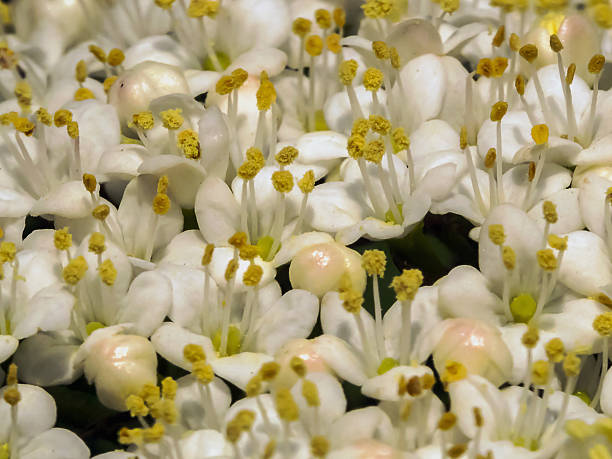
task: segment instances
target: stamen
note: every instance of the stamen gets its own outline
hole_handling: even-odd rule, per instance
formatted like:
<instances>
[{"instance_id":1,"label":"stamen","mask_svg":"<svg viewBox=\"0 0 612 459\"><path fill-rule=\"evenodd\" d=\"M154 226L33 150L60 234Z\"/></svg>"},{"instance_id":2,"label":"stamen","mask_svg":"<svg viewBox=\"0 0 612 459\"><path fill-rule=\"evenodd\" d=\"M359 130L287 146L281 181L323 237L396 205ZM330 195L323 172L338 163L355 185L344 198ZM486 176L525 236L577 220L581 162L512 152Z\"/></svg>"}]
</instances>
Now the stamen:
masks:
<instances>
[{"instance_id":1,"label":"stamen","mask_svg":"<svg viewBox=\"0 0 612 459\"><path fill-rule=\"evenodd\" d=\"M528 63L528 65L531 71L531 77L533 78L536 91L542 110L545 121L550 125L554 119L551 116L547 101L546 101L538 75L537 70L533 64L533 63L538 56L538 50L536 46L532 44L527 44L520 48L519 53Z\"/></svg>"},{"instance_id":2,"label":"stamen","mask_svg":"<svg viewBox=\"0 0 612 459\"><path fill-rule=\"evenodd\" d=\"M559 73L560 81L564 95L566 106L567 128L567 135L570 140L574 140L577 132L576 118L573 105L570 84L565 76L565 72L561 52L563 50L563 46L559 38L556 34L550 35L550 46L557 56L557 64Z\"/></svg>"},{"instance_id":3,"label":"stamen","mask_svg":"<svg viewBox=\"0 0 612 459\"><path fill-rule=\"evenodd\" d=\"M595 117L597 106L599 87L599 83L601 75L605 62L605 58L602 54L597 54L592 57L588 65L588 71L595 76L593 87L591 104L587 126L585 141L587 145L591 143L594 129Z\"/></svg>"},{"instance_id":4,"label":"stamen","mask_svg":"<svg viewBox=\"0 0 612 459\"><path fill-rule=\"evenodd\" d=\"M400 365L405 365L409 363L411 348L411 304L417 292L423 281L423 274L417 269L403 270L401 275L394 277L391 286L395 291L397 300L401 302L402 308L402 328L403 332L400 336Z\"/></svg>"},{"instance_id":5,"label":"stamen","mask_svg":"<svg viewBox=\"0 0 612 459\"><path fill-rule=\"evenodd\" d=\"M341 82L346 88L347 93L353 116L353 121L364 118L364 116L354 88L352 84L357 72L358 64L355 60L351 59L342 62L340 65L338 70L339 74L339 78Z\"/></svg>"},{"instance_id":6,"label":"stamen","mask_svg":"<svg viewBox=\"0 0 612 459\"><path fill-rule=\"evenodd\" d=\"M603 382L608 369L609 338L612 334L612 312L606 312L596 317L593 323L593 327L602 339L602 347L601 372L597 391L590 404L591 407L596 408L598 405L603 387Z\"/></svg>"},{"instance_id":7,"label":"stamen","mask_svg":"<svg viewBox=\"0 0 612 459\"><path fill-rule=\"evenodd\" d=\"M375 328L376 342L379 360L384 360L387 356L384 341L381 301L380 300L379 285L378 278L383 278L386 266L386 256L384 252L379 250L366 250L362 256L362 263L365 270L368 275L372 276L375 319Z\"/></svg>"}]
</instances>

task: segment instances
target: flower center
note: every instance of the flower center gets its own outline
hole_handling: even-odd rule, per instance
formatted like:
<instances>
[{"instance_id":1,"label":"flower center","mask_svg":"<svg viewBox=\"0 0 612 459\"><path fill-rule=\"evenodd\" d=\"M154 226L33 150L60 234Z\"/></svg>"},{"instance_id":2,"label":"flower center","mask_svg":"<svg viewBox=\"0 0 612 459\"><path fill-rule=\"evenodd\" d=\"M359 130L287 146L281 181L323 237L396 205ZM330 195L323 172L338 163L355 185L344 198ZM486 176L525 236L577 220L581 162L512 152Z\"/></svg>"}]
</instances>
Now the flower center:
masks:
<instances>
[{"instance_id":1,"label":"flower center","mask_svg":"<svg viewBox=\"0 0 612 459\"><path fill-rule=\"evenodd\" d=\"M377 375L381 375L385 373L395 367L399 365L398 361L390 357L385 357L381 362L377 370Z\"/></svg>"},{"instance_id":2,"label":"flower center","mask_svg":"<svg viewBox=\"0 0 612 459\"><path fill-rule=\"evenodd\" d=\"M227 69L231 63L230 57L225 53L218 51L215 53L221 68L221 69L216 68L214 63L209 54L203 61L203 70L212 71L221 71Z\"/></svg>"},{"instance_id":3,"label":"flower center","mask_svg":"<svg viewBox=\"0 0 612 459\"><path fill-rule=\"evenodd\" d=\"M236 325L230 325L228 330L227 345L227 349L226 356L231 356L239 353L241 349L241 344L242 338L240 330ZM220 329L215 332L212 341L215 350L219 353L221 348L222 330Z\"/></svg>"},{"instance_id":4,"label":"flower center","mask_svg":"<svg viewBox=\"0 0 612 459\"><path fill-rule=\"evenodd\" d=\"M2 444L0 444L0 459L10 459L9 443L4 443Z\"/></svg>"},{"instance_id":5,"label":"flower center","mask_svg":"<svg viewBox=\"0 0 612 459\"><path fill-rule=\"evenodd\" d=\"M537 306L536 302L532 295L528 293L522 293L512 299L510 306L510 310L512 314L513 318L515 322L524 323L528 323L530 319L534 316Z\"/></svg>"},{"instance_id":6,"label":"flower center","mask_svg":"<svg viewBox=\"0 0 612 459\"><path fill-rule=\"evenodd\" d=\"M93 322L89 322L86 326L86 331L88 336L92 334L95 330L100 329L106 327L103 323L95 321L91 321Z\"/></svg>"}]
</instances>

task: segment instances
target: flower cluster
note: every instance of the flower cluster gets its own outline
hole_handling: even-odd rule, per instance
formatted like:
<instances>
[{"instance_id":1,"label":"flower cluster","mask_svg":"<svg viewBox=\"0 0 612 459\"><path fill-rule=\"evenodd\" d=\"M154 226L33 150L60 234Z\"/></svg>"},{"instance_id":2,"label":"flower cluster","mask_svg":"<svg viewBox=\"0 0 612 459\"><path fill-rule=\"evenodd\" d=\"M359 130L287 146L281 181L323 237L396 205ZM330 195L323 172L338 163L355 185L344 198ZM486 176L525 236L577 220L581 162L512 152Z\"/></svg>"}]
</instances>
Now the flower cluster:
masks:
<instances>
[{"instance_id":1,"label":"flower cluster","mask_svg":"<svg viewBox=\"0 0 612 459\"><path fill-rule=\"evenodd\" d=\"M606 0L264 0L16 0L0 4L0 380L0 459L99 459L282 458L449 458L612 459L612 370L609 366L612 326L612 74L605 61L612 56L612 5ZM112 447L102 448L56 425L57 409L53 398L85 377L98 408L122 413ZM471 228L462 243L474 256L471 265L450 261L442 277L428 272L428 259L406 256L406 247L420 244L427 219L460 220Z\"/></svg>"}]
</instances>

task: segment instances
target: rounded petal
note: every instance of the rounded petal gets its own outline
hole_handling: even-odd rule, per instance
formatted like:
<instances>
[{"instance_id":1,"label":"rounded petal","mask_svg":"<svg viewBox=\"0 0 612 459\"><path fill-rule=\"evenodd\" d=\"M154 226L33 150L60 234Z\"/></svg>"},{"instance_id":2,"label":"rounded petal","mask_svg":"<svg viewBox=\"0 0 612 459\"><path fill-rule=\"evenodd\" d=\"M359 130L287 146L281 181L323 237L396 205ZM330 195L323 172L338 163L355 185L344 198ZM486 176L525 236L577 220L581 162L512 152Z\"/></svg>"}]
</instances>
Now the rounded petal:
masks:
<instances>
[{"instance_id":1,"label":"rounded petal","mask_svg":"<svg viewBox=\"0 0 612 459\"><path fill-rule=\"evenodd\" d=\"M209 361L217 357L211 341L208 337L193 333L172 322L164 322L150 338L157 352L163 357L175 365L186 370L191 370L191 364L183 357L183 349L188 344L196 344L201 345Z\"/></svg>"},{"instance_id":2,"label":"rounded petal","mask_svg":"<svg viewBox=\"0 0 612 459\"><path fill-rule=\"evenodd\" d=\"M27 384L18 384L18 388L21 398L17 412L17 424L20 434L28 438L34 437L50 429L55 425L57 412L55 401L52 396L40 387ZM0 400L0 439L7 443L9 436L9 431L11 424L11 406L1 396ZM7 390L6 386L0 389L0 396Z\"/></svg>"},{"instance_id":3,"label":"rounded petal","mask_svg":"<svg viewBox=\"0 0 612 459\"><path fill-rule=\"evenodd\" d=\"M402 400L410 400L410 396L399 397L398 392L399 383L402 376L404 381L408 381L413 377L421 377L427 374L433 375L433 371L427 366L419 365L421 366L397 366L380 375L371 378L364 382L361 389L363 394L374 399L385 401L392 401L396 402Z\"/></svg>"},{"instance_id":4,"label":"rounded petal","mask_svg":"<svg viewBox=\"0 0 612 459\"><path fill-rule=\"evenodd\" d=\"M60 428L54 428L41 433L29 441L24 447L19 450L20 458L25 459L88 459L90 456L90 450L82 440L75 434L68 430Z\"/></svg>"},{"instance_id":5,"label":"rounded petal","mask_svg":"<svg viewBox=\"0 0 612 459\"><path fill-rule=\"evenodd\" d=\"M200 229L206 241L222 246L227 245L227 241L240 227L240 208L230 188L221 179L211 176L205 179L201 185L197 193L195 203L195 211Z\"/></svg>"}]
</instances>

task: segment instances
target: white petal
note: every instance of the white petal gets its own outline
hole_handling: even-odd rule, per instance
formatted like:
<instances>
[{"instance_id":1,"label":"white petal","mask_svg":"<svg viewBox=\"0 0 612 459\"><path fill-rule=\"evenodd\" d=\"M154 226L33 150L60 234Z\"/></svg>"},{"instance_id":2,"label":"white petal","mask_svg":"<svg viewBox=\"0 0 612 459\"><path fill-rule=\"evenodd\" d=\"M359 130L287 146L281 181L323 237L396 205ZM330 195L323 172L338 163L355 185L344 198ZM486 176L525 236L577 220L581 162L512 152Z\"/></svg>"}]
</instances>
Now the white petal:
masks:
<instances>
[{"instance_id":1,"label":"white petal","mask_svg":"<svg viewBox=\"0 0 612 459\"><path fill-rule=\"evenodd\" d=\"M225 73L228 74L234 70L240 68L246 71L251 75L260 75L262 71L266 71L271 78L279 74L284 70L287 63L287 55L281 50L274 48L259 48L250 50L238 56L226 70Z\"/></svg>"},{"instance_id":2,"label":"white petal","mask_svg":"<svg viewBox=\"0 0 612 459\"><path fill-rule=\"evenodd\" d=\"M531 143L532 143L531 132L531 124L525 111L508 111L501 122L502 140L502 154L504 162L512 162L514 156L519 149ZM497 130L497 123L487 119L482 125L478 133L478 150L483 159L490 147L497 148L496 132Z\"/></svg>"},{"instance_id":3,"label":"white petal","mask_svg":"<svg viewBox=\"0 0 612 459\"><path fill-rule=\"evenodd\" d=\"M11 357L16 350L19 344L19 341L11 335L0 335L0 363L6 361L10 357Z\"/></svg>"},{"instance_id":4,"label":"white petal","mask_svg":"<svg viewBox=\"0 0 612 459\"><path fill-rule=\"evenodd\" d=\"M232 356L220 358L211 362L215 374L244 390L248 382L259 370L263 364L274 359L270 356L265 354L249 352L242 352Z\"/></svg>"},{"instance_id":5,"label":"white petal","mask_svg":"<svg viewBox=\"0 0 612 459\"><path fill-rule=\"evenodd\" d=\"M403 398L398 395L398 383L403 375L405 382L414 376L421 377L427 373L433 376L433 372L428 366L405 366L401 365L393 368L382 374L369 379L362 384L362 393L367 396L378 400L391 401L398 401Z\"/></svg>"},{"instance_id":6,"label":"white petal","mask_svg":"<svg viewBox=\"0 0 612 459\"><path fill-rule=\"evenodd\" d=\"M201 162L207 173L224 180L227 173L229 158L228 154L230 141L230 135L225 117L217 107L211 105L204 113L201 117L198 127L200 144L202 148L202 157Z\"/></svg>"},{"instance_id":7,"label":"white petal","mask_svg":"<svg viewBox=\"0 0 612 459\"><path fill-rule=\"evenodd\" d=\"M438 33L429 21L418 18L412 18L395 25L385 40L389 46L395 46L400 56L402 62L407 62L423 54L429 53L437 55L443 54L443 47Z\"/></svg>"},{"instance_id":8,"label":"white petal","mask_svg":"<svg viewBox=\"0 0 612 459\"><path fill-rule=\"evenodd\" d=\"M56 405L52 396L43 389L39 387L27 384L19 384L18 388L21 398L17 412L17 424L20 434L30 438L35 436L50 429L54 426L56 419ZM11 406L2 398L0 401L0 438L8 440L8 430L11 425ZM0 390L0 396L7 390L7 385Z\"/></svg>"},{"instance_id":9,"label":"white petal","mask_svg":"<svg viewBox=\"0 0 612 459\"><path fill-rule=\"evenodd\" d=\"M226 245L228 240L240 227L240 208L230 189L220 178L210 176L206 178L201 185L197 193L195 203L195 211L199 226L205 240L216 245Z\"/></svg>"},{"instance_id":10,"label":"white petal","mask_svg":"<svg viewBox=\"0 0 612 459\"><path fill-rule=\"evenodd\" d=\"M366 369L362 361L351 347L344 341L332 335L326 335L324 334L314 339L313 343L315 347L316 353L322 357L327 365L341 378L351 383L359 386L367 380Z\"/></svg>"},{"instance_id":11,"label":"white petal","mask_svg":"<svg viewBox=\"0 0 612 459\"><path fill-rule=\"evenodd\" d=\"M190 430L197 430L217 426L216 420L214 414L218 416L219 420L223 418L231 403L231 395L228 387L220 378L215 378L212 382L208 384L206 391L210 390L215 411L205 409L209 406L205 401L204 395L205 391L201 390L202 383L197 380L193 375L187 375L177 380L178 386L175 402L180 417L180 421L182 425Z\"/></svg>"},{"instance_id":12,"label":"white petal","mask_svg":"<svg viewBox=\"0 0 612 459\"><path fill-rule=\"evenodd\" d=\"M558 216L558 221L549 225L550 232L556 234L564 234L579 230L584 228L579 203L579 189L573 188L558 191L548 196L546 200L554 203L556 207ZM542 210L542 202L537 202L527 214L539 223L542 230L546 222Z\"/></svg>"},{"instance_id":13,"label":"white petal","mask_svg":"<svg viewBox=\"0 0 612 459\"><path fill-rule=\"evenodd\" d=\"M210 338L190 332L176 324L170 322L166 322L151 336L151 340L157 352L163 357L175 365L187 370L191 370L191 364L183 357L183 349L188 344L198 344L202 347L209 361L215 359L216 355Z\"/></svg>"},{"instance_id":14,"label":"white petal","mask_svg":"<svg viewBox=\"0 0 612 459\"><path fill-rule=\"evenodd\" d=\"M21 459L88 459L90 456L90 451L84 442L75 434L69 430L58 428L53 428L42 433L31 439L26 446L19 450Z\"/></svg>"},{"instance_id":15,"label":"white petal","mask_svg":"<svg viewBox=\"0 0 612 459\"><path fill-rule=\"evenodd\" d=\"M32 207L35 203L35 200L30 196L12 189L0 187L0 210L2 217L21 217L27 215Z\"/></svg>"},{"instance_id":16,"label":"white petal","mask_svg":"<svg viewBox=\"0 0 612 459\"><path fill-rule=\"evenodd\" d=\"M36 202L31 209L31 215L36 216L47 214L60 216L68 218L79 218L88 217L91 213L93 207L90 194L84 187L82 181L71 181L60 185Z\"/></svg>"}]
</instances>

